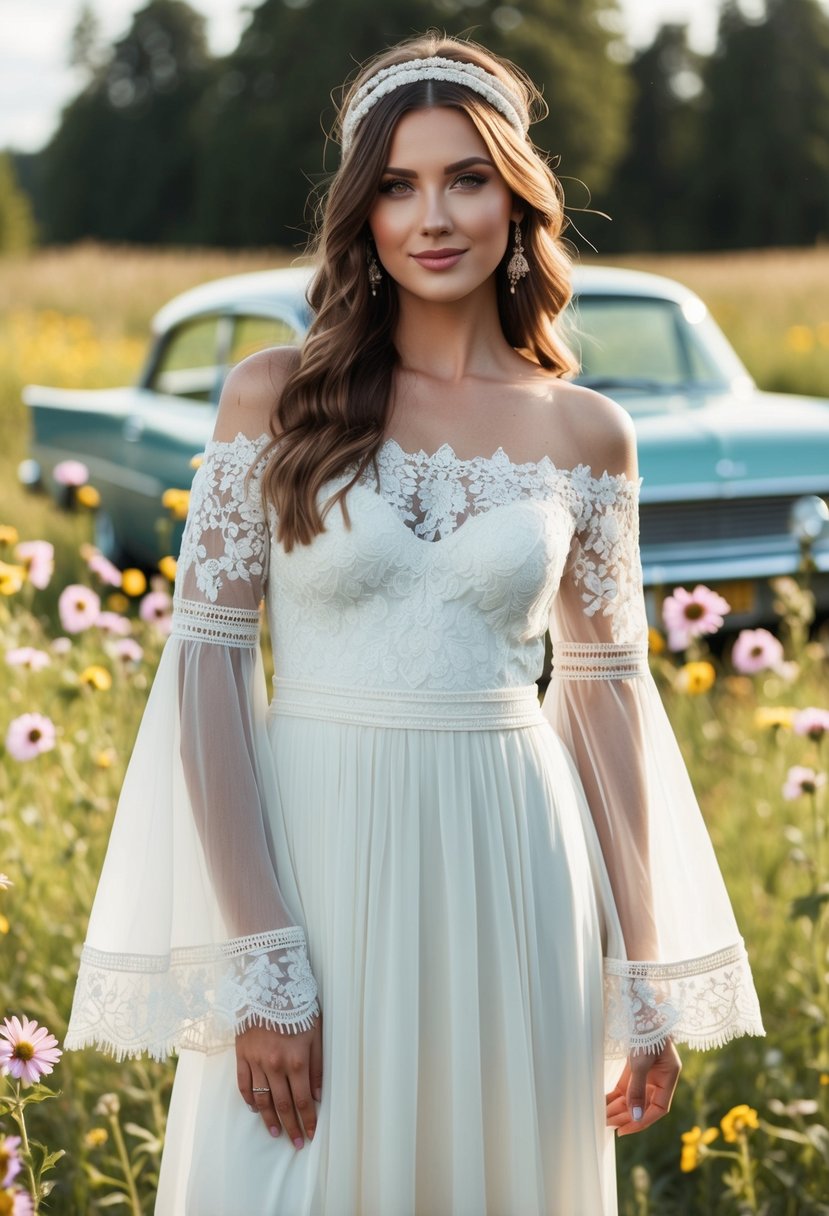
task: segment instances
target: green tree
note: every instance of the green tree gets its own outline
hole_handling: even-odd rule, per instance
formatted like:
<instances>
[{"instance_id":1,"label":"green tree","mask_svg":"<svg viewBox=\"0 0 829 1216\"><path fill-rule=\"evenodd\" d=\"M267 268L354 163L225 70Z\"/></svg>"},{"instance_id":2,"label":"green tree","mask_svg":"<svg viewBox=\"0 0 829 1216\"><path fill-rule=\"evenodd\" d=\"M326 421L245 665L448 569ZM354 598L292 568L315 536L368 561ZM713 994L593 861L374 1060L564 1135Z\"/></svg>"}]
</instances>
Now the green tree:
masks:
<instances>
[{"instance_id":1,"label":"green tree","mask_svg":"<svg viewBox=\"0 0 829 1216\"><path fill-rule=\"evenodd\" d=\"M152 0L134 14L129 32L116 43L106 60L96 68L87 36L77 41L73 53L85 51L92 79L64 111L60 127L43 153L39 185L46 231L51 241L66 241L89 235L115 240L185 243L194 239L193 220L196 169L199 151L191 121L198 99L207 86L213 65L206 42L204 18L182 0Z\"/></svg>"},{"instance_id":2,"label":"green tree","mask_svg":"<svg viewBox=\"0 0 829 1216\"><path fill-rule=\"evenodd\" d=\"M513 6L494 0L463 4L453 0L398 0L378 6L374 0L265 0L255 9L235 51L222 62L213 87L200 104L197 122L203 141L198 194L198 229L205 241L234 245L302 244L311 219L306 207L309 190L337 167L338 149L324 141L336 115L331 93L371 55L402 38L434 28L469 37L517 61L543 89L550 115L531 129L535 142L551 154L571 199L568 178L583 179L591 189L602 188L624 150L630 91L626 70L610 53L618 40L606 18L618 11L614 0L517 0ZM583 189L571 188L579 203L585 202Z\"/></svg>"},{"instance_id":3,"label":"green tree","mask_svg":"<svg viewBox=\"0 0 829 1216\"><path fill-rule=\"evenodd\" d=\"M630 68L635 94L631 115L628 148L606 197L607 209L613 220L612 230L604 235L603 247L614 251L694 249L698 236L695 211L687 202L699 158L701 71L703 59L688 47L686 26L679 24L664 24L651 45L634 56Z\"/></svg>"},{"instance_id":4,"label":"green tree","mask_svg":"<svg viewBox=\"0 0 829 1216\"><path fill-rule=\"evenodd\" d=\"M768 0L765 21L749 21L734 0L726 0L720 15L717 47L703 74L706 88L701 151L698 173L701 234L705 247L721 248L804 245L829 236L829 15L816 0Z\"/></svg>"},{"instance_id":5,"label":"green tree","mask_svg":"<svg viewBox=\"0 0 829 1216\"><path fill-rule=\"evenodd\" d=\"M2 152L0 156L0 254L5 253L26 251L34 245L36 237L36 227L29 198L19 187L11 158L8 152Z\"/></svg>"}]
</instances>

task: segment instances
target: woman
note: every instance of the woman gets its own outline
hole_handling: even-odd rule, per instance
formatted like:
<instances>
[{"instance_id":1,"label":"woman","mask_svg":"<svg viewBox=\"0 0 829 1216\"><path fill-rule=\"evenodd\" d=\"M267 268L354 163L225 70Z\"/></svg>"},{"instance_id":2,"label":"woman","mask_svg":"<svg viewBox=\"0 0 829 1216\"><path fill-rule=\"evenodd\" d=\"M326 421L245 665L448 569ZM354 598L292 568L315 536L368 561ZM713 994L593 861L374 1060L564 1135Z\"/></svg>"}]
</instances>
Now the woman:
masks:
<instances>
[{"instance_id":1,"label":"woman","mask_svg":"<svg viewBox=\"0 0 829 1216\"><path fill-rule=\"evenodd\" d=\"M125 783L83 954L67 1047L95 1043L118 1053L179 1051L156 1213L201 1216L526 1216L615 1214L615 1137L644 1129L668 1112L681 1067L675 1041L703 1049L763 1029L745 949L690 781L649 670L638 538L638 473L633 422L613 400L567 381L578 366L554 324L571 295L560 186L526 133L541 97L520 70L473 43L429 34L403 42L366 65L349 89L341 113L343 160L327 195L309 298L316 315L302 348L272 348L245 359L226 378L213 440L196 475L177 576L175 616ZM264 594L274 648L275 696L266 708L257 629ZM548 628L553 642L553 674L541 706L536 695Z\"/></svg>"}]
</instances>

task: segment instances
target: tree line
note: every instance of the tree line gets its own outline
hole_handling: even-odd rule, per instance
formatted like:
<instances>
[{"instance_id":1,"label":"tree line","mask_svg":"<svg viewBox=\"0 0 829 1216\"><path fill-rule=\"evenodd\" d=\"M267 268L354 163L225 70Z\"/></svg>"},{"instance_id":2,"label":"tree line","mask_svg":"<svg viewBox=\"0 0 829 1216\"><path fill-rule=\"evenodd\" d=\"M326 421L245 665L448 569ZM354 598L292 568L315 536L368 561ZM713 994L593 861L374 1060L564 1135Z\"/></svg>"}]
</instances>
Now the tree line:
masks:
<instances>
[{"instance_id":1,"label":"tree line","mask_svg":"<svg viewBox=\"0 0 829 1216\"><path fill-rule=\"evenodd\" d=\"M606 252L707 250L808 245L829 239L829 14L818 0L767 0L763 17L749 17L735 0L721 0L716 46L706 57L690 49L684 25L663 24L649 47L633 53L625 46L616 0L342 0L260 0L235 48L223 57L210 54L203 16L185 0L151 0L133 16L128 32L111 46L103 44L93 7L83 4L73 30L69 61L84 72L86 83L63 110L58 128L42 151L0 157L0 247L68 242L86 237L136 243L301 249L312 225L314 208L338 160L339 148L326 137L333 124L338 84L354 75L360 62L386 45L431 27L472 38L519 63L541 87L549 113L530 130L564 184L570 240Z\"/></svg>"}]
</instances>

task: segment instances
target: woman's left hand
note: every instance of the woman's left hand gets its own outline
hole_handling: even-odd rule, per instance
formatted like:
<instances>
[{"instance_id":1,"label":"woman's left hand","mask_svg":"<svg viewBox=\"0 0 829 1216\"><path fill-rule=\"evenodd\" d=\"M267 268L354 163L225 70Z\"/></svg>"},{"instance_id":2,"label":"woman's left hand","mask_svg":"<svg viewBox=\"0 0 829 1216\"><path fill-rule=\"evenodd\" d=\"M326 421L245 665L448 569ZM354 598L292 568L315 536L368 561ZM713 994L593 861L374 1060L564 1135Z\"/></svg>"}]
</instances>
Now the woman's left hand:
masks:
<instances>
[{"instance_id":1,"label":"woman's left hand","mask_svg":"<svg viewBox=\"0 0 829 1216\"><path fill-rule=\"evenodd\" d=\"M619 1136L630 1134L640 1131L668 1113L678 1081L682 1064L672 1039L668 1038L664 1046L658 1051L630 1053L621 1075L614 1088L606 1097L606 1124L615 1127ZM635 1107L641 1108L642 1117L636 1120L632 1114Z\"/></svg>"}]
</instances>

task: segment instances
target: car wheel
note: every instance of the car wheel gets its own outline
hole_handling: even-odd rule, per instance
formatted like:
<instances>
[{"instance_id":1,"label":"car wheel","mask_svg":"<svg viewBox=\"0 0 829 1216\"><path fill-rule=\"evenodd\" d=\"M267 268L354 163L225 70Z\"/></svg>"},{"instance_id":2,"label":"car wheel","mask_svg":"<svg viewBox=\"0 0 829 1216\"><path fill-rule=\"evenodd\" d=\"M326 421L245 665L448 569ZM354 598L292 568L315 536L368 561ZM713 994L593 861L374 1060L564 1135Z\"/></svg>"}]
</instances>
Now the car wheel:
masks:
<instances>
[{"instance_id":1,"label":"car wheel","mask_svg":"<svg viewBox=\"0 0 829 1216\"><path fill-rule=\"evenodd\" d=\"M95 512L94 523L94 544L102 554L122 570L129 563L128 555L123 547L111 516L105 511L99 510Z\"/></svg>"}]
</instances>

